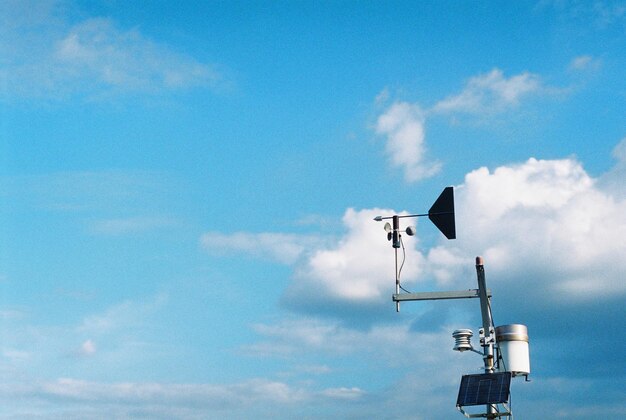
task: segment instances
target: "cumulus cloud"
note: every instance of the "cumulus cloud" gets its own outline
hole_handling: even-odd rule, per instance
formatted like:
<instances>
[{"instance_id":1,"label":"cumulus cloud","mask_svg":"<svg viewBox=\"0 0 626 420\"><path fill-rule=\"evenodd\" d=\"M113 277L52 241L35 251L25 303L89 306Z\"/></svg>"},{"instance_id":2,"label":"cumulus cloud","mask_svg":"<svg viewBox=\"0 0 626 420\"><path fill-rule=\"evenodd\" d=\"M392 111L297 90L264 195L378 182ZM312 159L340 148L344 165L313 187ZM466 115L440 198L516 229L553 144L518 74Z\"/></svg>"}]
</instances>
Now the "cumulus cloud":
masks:
<instances>
[{"instance_id":1,"label":"cumulus cloud","mask_svg":"<svg viewBox=\"0 0 626 420\"><path fill-rule=\"evenodd\" d=\"M389 209L372 209L358 210L346 209L342 222L345 232L341 237L331 237L278 233L265 233L257 234L241 232L230 234L211 232L202 235L199 242L211 254L220 255L238 253L294 266L291 283L283 297L283 303L289 306L304 308L310 306L351 304L357 306L379 305L388 303L390 293L395 284L393 252L382 228L382 224L374 222L373 218L378 215L407 214ZM415 248L417 242L414 237L405 247L406 261L403 267L401 279L403 284L409 285L418 280L424 258Z\"/></svg>"},{"instance_id":2,"label":"cumulus cloud","mask_svg":"<svg viewBox=\"0 0 626 420\"><path fill-rule=\"evenodd\" d=\"M461 92L447 97L429 108L424 108L418 104L399 101L394 103L378 117L375 128L377 134L386 138L385 147L391 166L403 169L406 182L410 183L429 178L440 172L442 165L439 161L427 158L426 147L426 119L437 114L450 115L456 118L460 114L469 114L473 116L489 117L520 106L523 100L535 95L559 90L544 85L539 75L528 72L506 77L501 69L495 68L489 72L472 77L468 80ZM376 97L375 102L379 105L389 99L389 92L386 88ZM589 58L580 57L578 66L592 66L596 61Z\"/></svg>"},{"instance_id":3,"label":"cumulus cloud","mask_svg":"<svg viewBox=\"0 0 626 420\"><path fill-rule=\"evenodd\" d=\"M581 300L609 298L626 292L626 286L619 275L626 270L622 255L626 250L626 202L624 195L605 188L587 173L579 162L572 158L556 160L538 160L532 158L522 163L503 166L494 169L480 168L467 174L464 183L456 188L457 227L458 239L430 248L423 254L416 249L419 237L407 242L405 263L402 276L403 285L414 286L417 281L433 280L440 288L452 290L476 287L471 276L466 275L473 266L473 259L477 254L485 257L489 273L513 292L536 293L539 301L558 301L564 295ZM344 305L372 309L389 304L389 296L394 290L394 262L380 225L371 220L377 215L395 214L391 209L348 209L342 218L346 231L332 246L291 235L285 237L269 235L266 240L241 234L239 249L257 256L268 256L283 263L299 261L282 301L295 310L313 310L332 307L336 310ZM221 247L228 238L213 234L203 238L207 246ZM623 141L613 153L619 160L623 155ZM282 242L288 250L275 247ZM311 339L317 335L308 332ZM289 353L288 345L282 351Z\"/></svg>"},{"instance_id":4,"label":"cumulus cloud","mask_svg":"<svg viewBox=\"0 0 626 420\"><path fill-rule=\"evenodd\" d=\"M531 159L521 164L503 166L490 171L486 168L480 168L466 175L464 184L457 189L457 225L459 241L445 248L431 250L428 260L445 273L447 278L455 278L458 265L447 265L447 258L458 261L458 255L483 255L493 275L512 286L524 287L528 293L541 291L540 300L559 300L564 295L582 300L608 298L626 293L626 285L619 275L626 270L626 263L622 257L626 249L626 201L623 196L617 196L598 187L596 181L588 175L579 162L571 158L559 160L543 160ZM433 258L438 253L439 262Z\"/></svg>"},{"instance_id":5,"label":"cumulus cloud","mask_svg":"<svg viewBox=\"0 0 626 420\"><path fill-rule=\"evenodd\" d=\"M518 105L522 98L542 90L542 82L538 75L526 72L506 78L501 70L497 68L488 73L476 76L469 79L461 93L450 96L436 104L433 108L434 112L446 113L495 114Z\"/></svg>"},{"instance_id":6,"label":"cumulus cloud","mask_svg":"<svg viewBox=\"0 0 626 420\"><path fill-rule=\"evenodd\" d=\"M387 301L391 288L395 287L394 265L391 248L386 240L381 224L373 222L374 216L396 214L392 209L371 209L361 210L349 209L344 213L343 222L347 232L334 246L317 250L295 271L293 281L284 298L295 303L303 297L308 301L349 302L357 305L364 304L379 304L383 301ZM421 254L415 250L414 245L406 245L406 262L403 268L402 279L409 282L415 281L423 260Z\"/></svg>"},{"instance_id":7,"label":"cumulus cloud","mask_svg":"<svg viewBox=\"0 0 626 420\"><path fill-rule=\"evenodd\" d=\"M532 158L522 163L507 165L490 170L483 167L470 172L455 190L457 215L457 240L443 242L421 253L416 247L420 243L417 236L406 242L406 261L402 274L402 283L414 287L417 282L432 281L444 289L464 289L475 287L472 277L466 274L473 268L473 258L478 255L485 257L489 272L513 291L524 287L526 295L534 290L539 301L558 301L564 295L581 300L603 299L626 293L626 285L619 274L626 271L626 263L622 257L626 250L626 200L623 193L619 193L590 176L576 159L539 160ZM372 309L389 303L389 296L394 290L394 262L391 249L379 224L372 221L375 216L397 213L390 209L348 209L342 217L346 232L332 245L297 240L297 236L288 236L289 240L282 242L300 244L289 252L276 250L276 240L262 241L247 237L240 249L258 255L268 254L288 262L299 261L283 299L287 306L296 309L340 307L345 304ZM616 147L614 154L618 160L617 168L623 164L625 140ZM215 246L225 239L212 235Z\"/></svg>"},{"instance_id":8,"label":"cumulus cloud","mask_svg":"<svg viewBox=\"0 0 626 420\"><path fill-rule=\"evenodd\" d=\"M425 157L425 123L424 114L418 105L404 102L396 102L383 114L378 118L376 126L376 133L386 137L386 151L392 166L402 168L407 182L414 182L434 175L442 168L440 163L427 161Z\"/></svg>"}]
</instances>

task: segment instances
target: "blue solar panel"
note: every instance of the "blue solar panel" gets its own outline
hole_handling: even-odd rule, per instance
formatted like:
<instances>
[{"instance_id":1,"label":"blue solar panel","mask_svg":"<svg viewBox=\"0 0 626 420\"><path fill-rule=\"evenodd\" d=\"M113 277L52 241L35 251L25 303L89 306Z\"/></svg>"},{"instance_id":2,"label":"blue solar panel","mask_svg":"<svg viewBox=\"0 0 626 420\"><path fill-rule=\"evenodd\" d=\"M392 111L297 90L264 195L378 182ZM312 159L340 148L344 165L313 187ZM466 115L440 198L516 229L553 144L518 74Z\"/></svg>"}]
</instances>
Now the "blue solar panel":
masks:
<instances>
[{"instance_id":1,"label":"blue solar panel","mask_svg":"<svg viewBox=\"0 0 626 420\"><path fill-rule=\"evenodd\" d=\"M467 375L463 375L457 400L457 406L470 406L475 405L498 404L508 402L510 390L511 372L501 372L501 373Z\"/></svg>"}]
</instances>

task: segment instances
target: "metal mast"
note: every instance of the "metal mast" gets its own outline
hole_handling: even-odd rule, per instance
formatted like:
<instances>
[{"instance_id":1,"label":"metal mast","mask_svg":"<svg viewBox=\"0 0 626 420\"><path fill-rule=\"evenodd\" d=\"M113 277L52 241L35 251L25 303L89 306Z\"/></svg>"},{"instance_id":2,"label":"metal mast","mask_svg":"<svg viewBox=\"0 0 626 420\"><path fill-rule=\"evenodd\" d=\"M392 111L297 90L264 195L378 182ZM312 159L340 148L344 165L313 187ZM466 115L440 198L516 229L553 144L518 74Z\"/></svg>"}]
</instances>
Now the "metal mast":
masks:
<instances>
[{"instance_id":1,"label":"metal mast","mask_svg":"<svg viewBox=\"0 0 626 420\"><path fill-rule=\"evenodd\" d=\"M517 324L494 327L490 302L491 294L486 285L483 257L476 257L476 269L478 288L468 290L411 293L402 288L398 266L398 249L403 246L401 235L402 231L411 236L415 235L415 228L408 226L405 231L400 229L399 219L427 216L448 239L456 239L453 187L446 187L432 206L427 214L396 215L384 217L380 216L374 217L375 222L390 219L393 224L385 223L384 229L387 233L387 239L393 243L395 261L395 293L391 296L399 312L401 301L440 300L474 298L479 298L481 311L482 325L480 332L480 344L483 348L482 354L484 365L484 374L463 376L456 407L467 418L483 418L494 419L513 415L506 406L509 398L511 376L527 376L530 371L528 348L528 338L526 326ZM452 335L456 341L454 350L462 352L468 350L481 354L471 346L470 340L472 333L470 329L455 330ZM486 412L478 414L468 414L462 407L486 405ZM498 409L499 403L505 407L504 412ZM503 366L500 366L498 359L502 360Z\"/></svg>"}]
</instances>

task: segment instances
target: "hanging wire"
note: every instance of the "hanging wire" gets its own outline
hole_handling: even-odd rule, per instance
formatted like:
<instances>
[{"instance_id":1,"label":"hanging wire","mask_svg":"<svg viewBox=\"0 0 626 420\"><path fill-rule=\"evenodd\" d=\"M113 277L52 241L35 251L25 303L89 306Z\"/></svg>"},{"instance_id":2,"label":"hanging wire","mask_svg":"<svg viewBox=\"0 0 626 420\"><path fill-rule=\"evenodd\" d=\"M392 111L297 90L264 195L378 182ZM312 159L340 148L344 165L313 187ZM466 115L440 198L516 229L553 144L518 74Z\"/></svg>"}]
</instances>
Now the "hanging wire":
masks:
<instances>
[{"instance_id":1,"label":"hanging wire","mask_svg":"<svg viewBox=\"0 0 626 420\"><path fill-rule=\"evenodd\" d=\"M399 235L400 242L403 254L402 262L399 269L398 274L398 281L400 280L400 276L406 259L406 252L404 244L402 239L402 235ZM399 283L399 288L405 292L407 293L411 293L400 284Z\"/></svg>"}]
</instances>

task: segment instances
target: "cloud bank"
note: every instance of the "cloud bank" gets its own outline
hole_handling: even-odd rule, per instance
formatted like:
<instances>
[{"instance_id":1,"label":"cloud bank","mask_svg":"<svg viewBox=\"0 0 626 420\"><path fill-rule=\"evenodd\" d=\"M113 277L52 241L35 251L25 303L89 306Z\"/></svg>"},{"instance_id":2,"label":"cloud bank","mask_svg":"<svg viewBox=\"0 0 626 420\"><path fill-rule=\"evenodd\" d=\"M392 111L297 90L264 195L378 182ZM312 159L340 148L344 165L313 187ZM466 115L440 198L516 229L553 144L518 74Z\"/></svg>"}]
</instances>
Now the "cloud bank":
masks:
<instances>
[{"instance_id":1,"label":"cloud bank","mask_svg":"<svg viewBox=\"0 0 626 420\"><path fill-rule=\"evenodd\" d=\"M548 160L531 158L525 162L497 167L493 171L483 167L470 172L465 177L464 183L456 187L457 240L445 241L427 250L418 251L419 237L406 238L406 260L402 276L403 284L412 286L419 282L430 287L466 289L475 285L466 274L473 266L473 257L483 255L489 272L500 284L528 294L533 290L539 300L558 302L563 296L583 301L612 298L626 294L626 285L619 274L626 271L626 263L622 257L626 249L626 199L590 176L575 158ZM240 236L236 250L283 255L282 263L298 263L294 267L291 284L285 293L285 301L295 308L309 305L323 307L347 304L360 305L374 309L380 304L389 304L389 296L393 291L394 261L380 224L372 220L376 215L400 213L391 209L347 209L343 217L345 231L339 240L328 246L300 240L295 235L282 242L280 252L259 238ZM615 156L621 157L622 145L616 148ZM212 234L204 238L204 242L216 237ZM221 246L228 247L227 241L219 240Z\"/></svg>"}]
</instances>

